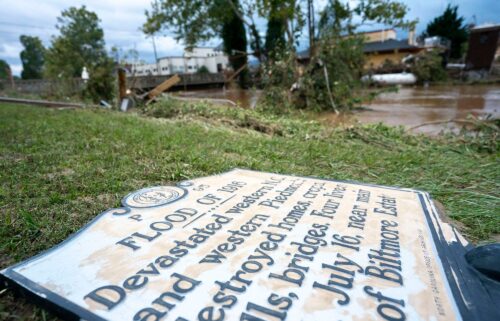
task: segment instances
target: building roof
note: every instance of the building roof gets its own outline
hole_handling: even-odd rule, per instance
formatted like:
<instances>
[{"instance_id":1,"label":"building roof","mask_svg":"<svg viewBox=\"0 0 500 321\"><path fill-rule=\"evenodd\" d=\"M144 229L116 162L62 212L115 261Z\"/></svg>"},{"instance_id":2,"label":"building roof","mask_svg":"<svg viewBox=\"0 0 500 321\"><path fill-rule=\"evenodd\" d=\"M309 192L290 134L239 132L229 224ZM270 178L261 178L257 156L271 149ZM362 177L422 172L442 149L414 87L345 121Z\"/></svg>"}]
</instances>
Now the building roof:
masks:
<instances>
[{"instance_id":1,"label":"building roof","mask_svg":"<svg viewBox=\"0 0 500 321\"><path fill-rule=\"evenodd\" d=\"M219 51L223 49L223 43L222 41L219 45L215 46L200 46L196 45L196 46L185 47L185 50L190 49L196 49L194 48L203 49L210 49L219 50Z\"/></svg>"},{"instance_id":2,"label":"building roof","mask_svg":"<svg viewBox=\"0 0 500 321\"><path fill-rule=\"evenodd\" d=\"M194 48L205 49L212 49L215 51L223 51L223 43L221 43L215 47L205 46L194 46L189 48L192 49L196 49ZM158 60L162 60L170 58L185 58L185 56L162 56L164 57L159 57ZM188 58L207 58L204 56L191 56ZM188 50L187 46L184 50L184 51Z\"/></svg>"},{"instance_id":3,"label":"building roof","mask_svg":"<svg viewBox=\"0 0 500 321\"><path fill-rule=\"evenodd\" d=\"M395 32L395 29L394 28L391 28L387 29L381 29L369 31L364 31L356 33L358 34L364 34L377 33L391 31Z\"/></svg>"},{"instance_id":4,"label":"building roof","mask_svg":"<svg viewBox=\"0 0 500 321\"><path fill-rule=\"evenodd\" d=\"M185 57L183 56L162 56L164 57L160 57L159 56L158 61L161 60L173 58L182 59Z\"/></svg>"},{"instance_id":5,"label":"building roof","mask_svg":"<svg viewBox=\"0 0 500 321\"><path fill-rule=\"evenodd\" d=\"M389 39L384 41L368 42L364 44L363 52L365 53L380 52L384 52L397 50L402 51L415 51L421 48L419 47L408 44L408 39L401 40ZM297 59L309 59L309 47L307 49L297 52Z\"/></svg>"},{"instance_id":6,"label":"building roof","mask_svg":"<svg viewBox=\"0 0 500 321\"><path fill-rule=\"evenodd\" d=\"M364 53L379 52L384 52L397 50L402 51L414 51L419 49L419 47L408 44L408 39L401 40L389 39L384 41L378 41L365 43L363 49Z\"/></svg>"},{"instance_id":7,"label":"building roof","mask_svg":"<svg viewBox=\"0 0 500 321\"><path fill-rule=\"evenodd\" d=\"M500 30L500 24L486 24L478 26L477 26L471 29L471 32L482 32L496 30Z\"/></svg>"}]
</instances>

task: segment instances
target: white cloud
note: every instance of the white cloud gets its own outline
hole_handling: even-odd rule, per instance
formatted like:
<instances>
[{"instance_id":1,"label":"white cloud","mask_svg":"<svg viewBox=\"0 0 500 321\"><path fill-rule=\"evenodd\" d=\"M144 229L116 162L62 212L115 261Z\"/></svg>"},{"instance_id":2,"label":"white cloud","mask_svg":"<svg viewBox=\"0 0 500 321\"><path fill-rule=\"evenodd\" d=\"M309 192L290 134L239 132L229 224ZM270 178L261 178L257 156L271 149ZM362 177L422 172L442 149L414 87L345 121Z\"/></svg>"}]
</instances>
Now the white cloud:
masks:
<instances>
[{"instance_id":1,"label":"white cloud","mask_svg":"<svg viewBox=\"0 0 500 321\"><path fill-rule=\"evenodd\" d=\"M56 2L28 0L16 1L5 1L2 5L3 12L8 14L2 15L2 21L8 21L22 24L39 25L53 27L55 24L57 15L61 12Z\"/></svg>"},{"instance_id":2,"label":"white cloud","mask_svg":"<svg viewBox=\"0 0 500 321\"><path fill-rule=\"evenodd\" d=\"M178 55L182 54L184 46L177 42L174 38L166 36L156 36L155 41L156 49L159 56L170 55ZM138 44L137 42L137 49L141 52L148 52L152 53L154 52L152 39L150 37L146 38L144 36Z\"/></svg>"},{"instance_id":3,"label":"white cloud","mask_svg":"<svg viewBox=\"0 0 500 321\"><path fill-rule=\"evenodd\" d=\"M19 58L19 55L23 48L20 43L16 43L10 42L12 43L4 43L0 45L0 56L7 59L12 58Z\"/></svg>"},{"instance_id":4,"label":"white cloud","mask_svg":"<svg viewBox=\"0 0 500 321\"><path fill-rule=\"evenodd\" d=\"M8 15L3 15L0 19L0 59L5 59L11 66L14 73L18 75L21 70L19 56L22 47L19 42L19 36L23 34L31 35L40 37L45 46L49 46L51 37L59 33L55 26L62 11L72 6L86 5L87 9L96 12L101 21L101 26L104 30L107 47L116 46L126 51L135 47L139 52L140 59L154 61L153 48L150 39L146 39L140 28L145 21L144 10L151 8L151 0L90 0L86 1L78 0L69 2L62 0L45 1L33 0L19 0L17 1L5 1L2 5L2 12L8 12ZM175 55L182 53L183 46L175 41L172 37L157 37L156 41L158 56Z\"/></svg>"},{"instance_id":5,"label":"white cloud","mask_svg":"<svg viewBox=\"0 0 500 321\"><path fill-rule=\"evenodd\" d=\"M12 64L10 65L11 69L13 75L20 75L22 70L22 65L20 64Z\"/></svg>"}]
</instances>

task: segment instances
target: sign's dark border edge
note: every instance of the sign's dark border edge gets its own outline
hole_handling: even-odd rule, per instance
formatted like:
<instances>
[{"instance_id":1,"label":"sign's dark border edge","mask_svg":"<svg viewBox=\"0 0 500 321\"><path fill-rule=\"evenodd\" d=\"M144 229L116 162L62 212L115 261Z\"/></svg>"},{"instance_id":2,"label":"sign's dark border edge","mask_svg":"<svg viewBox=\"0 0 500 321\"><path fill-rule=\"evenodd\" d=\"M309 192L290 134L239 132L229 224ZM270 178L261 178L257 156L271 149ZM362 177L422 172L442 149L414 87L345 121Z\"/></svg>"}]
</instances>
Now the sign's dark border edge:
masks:
<instances>
[{"instance_id":1,"label":"sign's dark border edge","mask_svg":"<svg viewBox=\"0 0 500 321\"><path fill-rule=\"evenodd\" d=\"M496 320L500 320L500 312L483 281L484 279L466 262L465 253L474 247L469 243L465 245L460 242L460 238L458 231L452 225L451 227L456 239L455 242L448 243L445 238L441 225L442 221L439 217L439 213L432 208L428 208L425 203L426 197L432 207L432 199L428 193L419 191L418 195L433 239L449 286L463 320L475 320L479 321ZM433 225L433 218L438 223ZM486 297L490 300L485 302Z\"/></svg>"},{"instance_id":2,"label":"sign's dark border edge","mask_svg":"<svg viewBox=\"0 0 500 321\"><path fill-rule=\"evenodd\" d=\"M0 282L17 292L30 299L36 304L49 310L59 317L65 320L107 321L107 320L85 309L57 294L39 285L16 272L8 269L5 274L0 273Z\"/></svg>"}]
</instances>

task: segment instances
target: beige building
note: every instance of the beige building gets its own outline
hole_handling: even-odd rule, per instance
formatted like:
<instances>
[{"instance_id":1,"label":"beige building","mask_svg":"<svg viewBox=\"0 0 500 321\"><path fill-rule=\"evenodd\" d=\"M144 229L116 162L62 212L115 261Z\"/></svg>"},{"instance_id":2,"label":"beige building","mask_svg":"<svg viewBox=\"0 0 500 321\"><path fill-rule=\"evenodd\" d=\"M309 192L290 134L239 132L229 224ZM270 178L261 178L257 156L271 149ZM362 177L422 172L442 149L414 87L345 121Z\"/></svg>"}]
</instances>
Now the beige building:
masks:
<instances>
[{"instance_id":1,"label":"beige building","mask_svg":"<svg viewBox=\"0 0 500 321\"><path fill-rule=\"evenodd\" d=\"M365 40L365 42L377 42L384 41L392 39L396 39L396 31L393 29L385 29L381 30L378 30L366 32L359 33L359 34L364 36Z\"/></svg>"},{"instance_id":2,"label":"beige building","mask_svg":"<svg viewBox=\"0 0 500 321\"><path fill-rule=\"evenodd\" d=\"M401 63L404 58L412 54L416 54L426 49L420 46L416 46L413 32L410 32L409 39L399 40L396 37L396 31L393 29L388 29L386 30L380 30L361 33L365 38L364 52L367 57L365 67L367 69L376 69L382 67L386 61L389 61L396 65Z\"/></svg>"}]
</instances>

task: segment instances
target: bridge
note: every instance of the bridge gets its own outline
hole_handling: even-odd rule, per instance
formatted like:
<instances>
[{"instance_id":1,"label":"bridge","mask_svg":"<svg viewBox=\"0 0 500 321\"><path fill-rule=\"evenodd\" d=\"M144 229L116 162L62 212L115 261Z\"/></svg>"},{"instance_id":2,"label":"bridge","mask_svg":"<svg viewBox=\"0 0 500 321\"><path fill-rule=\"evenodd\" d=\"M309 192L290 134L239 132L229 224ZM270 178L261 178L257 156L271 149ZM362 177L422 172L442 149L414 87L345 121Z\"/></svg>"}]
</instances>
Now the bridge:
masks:
<instances>
[{"instance_id":1,"label":"bridge","mask_svg":"<svg viewBox=\"0 0 500 321\"><path fill-rule=\"evenodd\" d=\"M181 81L172 87L174 88L193 87L208 86L223 86L226 81L224 74L220 73L212 74L214 73L208 73L206 74L179 74ZM147 90L155 87L162 83L174 75L163 75L161 76L139 76L127 77L127 87L133 89Z\"/></svg>"}]
</instances>

